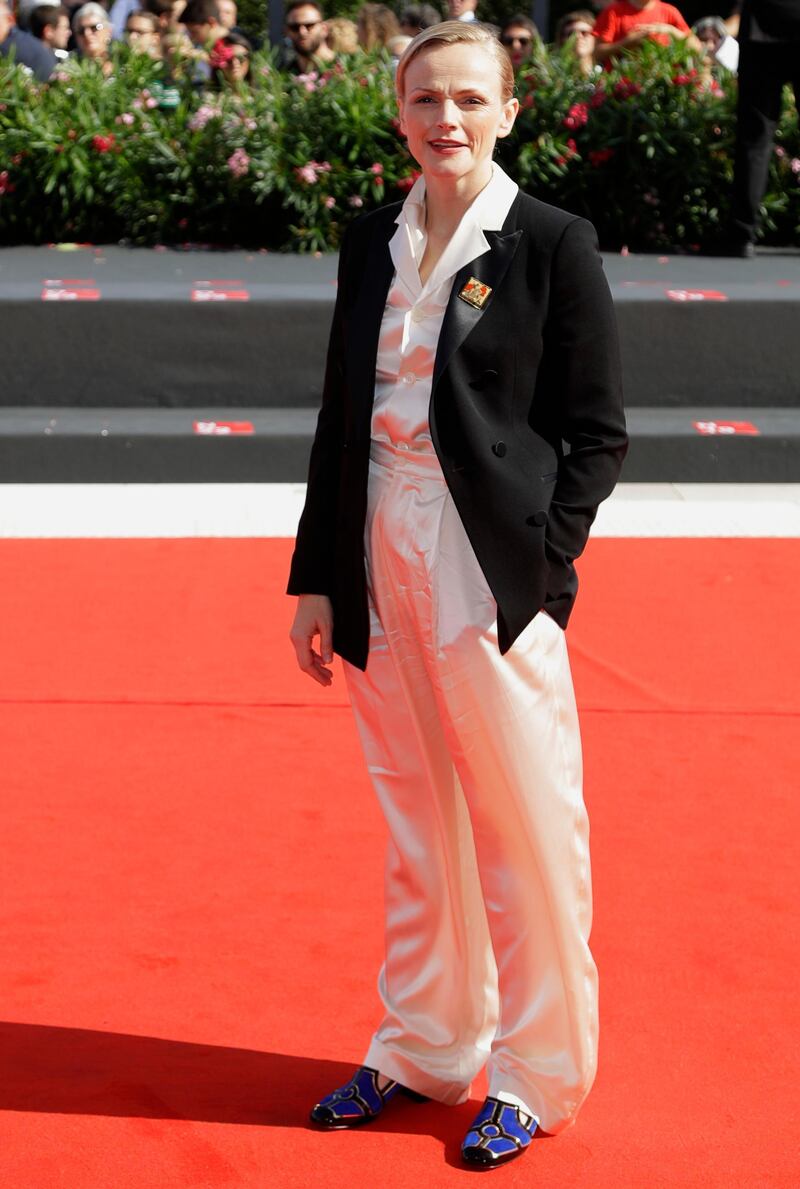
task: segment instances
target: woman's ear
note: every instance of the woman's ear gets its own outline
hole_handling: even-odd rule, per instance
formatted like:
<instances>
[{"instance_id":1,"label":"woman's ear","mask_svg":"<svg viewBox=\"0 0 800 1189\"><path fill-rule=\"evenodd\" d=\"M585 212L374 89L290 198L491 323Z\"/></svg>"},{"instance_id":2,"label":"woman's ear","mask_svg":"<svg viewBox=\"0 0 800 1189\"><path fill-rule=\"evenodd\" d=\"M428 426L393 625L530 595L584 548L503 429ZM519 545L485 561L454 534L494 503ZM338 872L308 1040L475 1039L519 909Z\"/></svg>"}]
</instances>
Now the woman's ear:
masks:
<instances>
[{"instance_id":1,"label":"woman's ear","mask_svg":"<svg viewBox=\"0 0 800 1189\"><path fill-rule=\"evenodd\" d=\"M503 110L503 114L497 134L498 138L504 138L508 136L513 128L514 123L519 110L519 101L515 98L510 98L504 105Z\"/></svg>"},{"instance_id":2,"label":"woman's ear","mask_svg":"<svg viewBox=\"0 0 800 1189\"><path fill-rule=\"evenodd\" d=\"M397 100L398 110L399 127L403 136L407 136L407 131L405 123L405 104L402 97L398 96Z\"/></svg>"}]
</instances>

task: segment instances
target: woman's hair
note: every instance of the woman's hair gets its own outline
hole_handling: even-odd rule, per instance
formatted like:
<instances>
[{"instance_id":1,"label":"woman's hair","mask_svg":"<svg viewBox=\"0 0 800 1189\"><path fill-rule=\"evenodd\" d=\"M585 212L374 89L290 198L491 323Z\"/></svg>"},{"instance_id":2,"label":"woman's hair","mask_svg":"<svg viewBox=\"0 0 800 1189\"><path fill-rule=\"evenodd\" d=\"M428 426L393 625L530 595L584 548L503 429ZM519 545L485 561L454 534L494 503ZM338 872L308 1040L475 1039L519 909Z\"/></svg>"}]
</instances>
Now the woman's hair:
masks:
<instances>
[{"instance_id":1,"label":"woman's hair","mask_svg":"<svg viewBox=\"0 0 800 1189\"><path fill-rule=\"evenodd\" d=\"M327 43L330 49L337 53L355 53L358 49L358 34L356 25L352 20L341 17L334 17L327 20L328 30Z\"/></svg>"},{"instance_id":2,"label":"woman's hair","mask_svg":"<svg viewBox=\"0 0 800 1189\"><path fill-rule=\"evenodd\" d=\"M367 3L362 6L357 15L358 37L361 47L367 51L386 47L388 41L400 33L400 27L395 13L385 5L376 3Z\"/></svg>"},{"instance_id":3,"label":"woman's hair","mask_svg":"<svg viewBox=\"0 0 800 1189\"><path fill-rule=\"evenodd\" d=\"M593 29L596 22L596 14L588 10L575 10L564 14L559 20L556 26L555 33L555 44L560 47L567 39L567 30L573 25L580 22L590 25Z\"/></svg>"},{"instance_id":4,"label":"woman's hair","mask_svg":"<svg viewBox=\"0 0 800 1189\"><path fill-rule=\"evenodd\" d=\"M424 30L416 36L401 57L397 67L396 78L397 94L403 98L405 74L409 65L423 50L437 46L468 44L480 46L494 59L500 77L502 100L506 102L513 97L515 85L513 66L510 57L493 32L479 22L446 21Z\"/></svg>"},{"instance_id":5,"label":"woman's hair","mask_svg":"<svg viewBox=\"0 0 800 1189\"><path fill-rule=\"evenodd\" d=\"M699 19L692 27L692 31L698 36L710 29L712 29L719 37L724 38L728 35L728 31L722 18L715 16L710 16Z\"/></svg>"},{"instance_id":6,"label":"woman's hair","mask_svg":"<svg viewBox=\"0 0 800 1189\"><path fill-rule=\"evenodd\" d=\"M72 26L73 32L76 32L86 19L92 20L96 23L108 26L110 25L109 15L107 10L97 3L91 2L85 4L74 11L72 18Z\"/></svg>"},{"instance_id":7,"label":"woman's hair","mask_svg":"<svg viewBox=\"0 0 800 1189\"><path fill-rule=\"evenodd\" d=\"M501 34L505 34L508 29L517 27L526 29L530 34L534 41L539 41L539 32L537 26L531 18L522 14L516 14L503 22L501 29Z\"/></svg>"},{"instance_id":8,"label":"woman's hair","mask_svg":"<svg viewBox=\"0 0 800 1189\"><path fill-rule=\"evenodd\" d=\"M418 29L420 31L433 25L442 23L442 13L431 5L423 3L418 5L409 6L401 11L400 20L400 25Z\"/></svg>"}]
</instances>

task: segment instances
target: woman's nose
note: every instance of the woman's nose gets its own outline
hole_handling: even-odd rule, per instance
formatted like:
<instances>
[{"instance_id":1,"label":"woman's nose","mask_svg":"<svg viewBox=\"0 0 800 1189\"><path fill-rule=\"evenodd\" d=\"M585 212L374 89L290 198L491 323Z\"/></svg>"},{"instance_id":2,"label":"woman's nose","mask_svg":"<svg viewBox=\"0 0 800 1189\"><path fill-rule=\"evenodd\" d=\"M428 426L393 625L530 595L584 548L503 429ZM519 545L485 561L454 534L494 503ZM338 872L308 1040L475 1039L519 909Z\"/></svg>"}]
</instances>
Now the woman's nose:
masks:
<instances>
[{"instance_id":1,"label":"woman's nose","mask_svg":"<svg viewBox=\"0 0 800 1189\"><path fill-rule=\"evenodd\" d=\"M439 127L446 127L451 128L456 126L457 122L457 106L453 100L445 99L442 103L437 123Z\"/></svg>"}]
</instances>

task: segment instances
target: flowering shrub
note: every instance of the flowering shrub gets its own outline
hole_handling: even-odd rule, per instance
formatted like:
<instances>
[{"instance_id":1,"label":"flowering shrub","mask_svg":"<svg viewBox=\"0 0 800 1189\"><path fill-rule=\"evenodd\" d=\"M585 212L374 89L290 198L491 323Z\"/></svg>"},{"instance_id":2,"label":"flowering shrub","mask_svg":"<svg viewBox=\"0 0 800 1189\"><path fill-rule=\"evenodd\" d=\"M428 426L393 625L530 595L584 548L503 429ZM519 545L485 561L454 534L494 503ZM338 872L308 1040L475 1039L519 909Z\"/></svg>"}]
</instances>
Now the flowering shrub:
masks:
<instances>
[{"instance_id":1,"label":"flowering shrub","mask_svg":"<svg viewBox=\"0 0 800 1189\"><path fill-rule=\"evenodd\" d=\"M381 58L359 54L329 70L291 78L278 72L268 54L252 58L250 85L237 90L198 91L189 78L165 79L162 65L118 46L113 78L106 79L92 63L73 64L48 84L40 85L0 58L0 243L76 241L152 243L199 242L309 251L336 249L346 224L364 210L405 196L418 173L398 128L391 69ZM682 48L648 45L622 68L586 79L562 53L541 54L519 81L520 115L513 135L498 145L499 160L524 189L593 220L605 248L691 249L725 221L731 181L735 82L704 79ZM767 235L781 243L796 240L800 223L800 135L789 103L778 132L765 205Z\"/></svg>"}]
</instances>

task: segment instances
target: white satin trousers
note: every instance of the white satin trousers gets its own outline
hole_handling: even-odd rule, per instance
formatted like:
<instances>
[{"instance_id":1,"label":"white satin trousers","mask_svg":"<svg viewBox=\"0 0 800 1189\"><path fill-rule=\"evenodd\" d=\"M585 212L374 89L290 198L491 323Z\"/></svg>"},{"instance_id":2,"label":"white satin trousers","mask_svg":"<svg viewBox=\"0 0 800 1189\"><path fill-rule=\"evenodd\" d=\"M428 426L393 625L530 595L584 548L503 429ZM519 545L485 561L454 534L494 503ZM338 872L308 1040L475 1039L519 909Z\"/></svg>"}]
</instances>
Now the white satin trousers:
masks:
<instances>
[{"instance_id":1,"label":"white satin trousers","mask_svg":"<svg viewBox=\"0 0 800 1189\"><path fill-rule=\"evenodd\" d=\"M597 972L588 944L592 910L588 820L583 801L580 737L564 632L549 616L540 612L504 657L497 646L496 606L453 503L435 454L373 442L370 462L366 554L371 616L370 650L366 673L345 664L347 683L368 768L389 829L385 874L386 946L378 987L386 1011L363 1063L444 1104L467 1099L472 1080L488 1061L489 1094L524 1107L548 1133L556 1133L571 1124L594 1079L597 1055Z\"/></svg>"}]
</instances>

